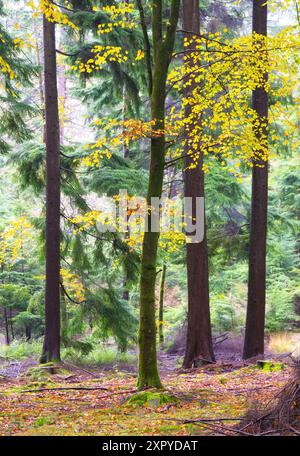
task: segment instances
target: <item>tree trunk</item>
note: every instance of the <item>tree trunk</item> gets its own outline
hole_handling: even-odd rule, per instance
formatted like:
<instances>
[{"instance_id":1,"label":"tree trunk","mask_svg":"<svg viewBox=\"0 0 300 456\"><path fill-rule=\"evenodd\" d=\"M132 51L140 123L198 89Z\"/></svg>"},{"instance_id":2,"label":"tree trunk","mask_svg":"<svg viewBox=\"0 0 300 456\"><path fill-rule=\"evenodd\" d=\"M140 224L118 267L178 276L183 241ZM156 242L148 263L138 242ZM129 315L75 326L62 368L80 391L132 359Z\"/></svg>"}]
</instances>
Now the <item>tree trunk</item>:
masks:
<instances>
[{"instance_id":1,"label":"tree trunk","mask_svg":"<svg viewBox=\"0 0 300 456\"><path fill-rule=\"evenodd\" d=\"M208 251L207 244L205 223L204 219L204 239L200 242L187 243L187 270L188 292L188 319L186 349L183 365L184 369L199 365L199 363L214 362L211 328L209 301ZM202 168L203 164L203 157L201 154L196 169L190 169L189 167L193 162L193 157L189 156L189 146L187 143L185 153L185 170L184 175L185 197L192 198L193 204L193 213L196 205L196 198L200 197L204 198L205 194L204 182L205 176ZM200 28L200 19L199 0L184 0L183 5L184 10L183 19L183 29L189 32L192 31L199 34ZM190 113L190 109L187 105L186 112L187 118ZM187 32L186 37L191 41L191 34ZM185 96L188 96L190 88L186 88ZM193 65L193 61L187 61L186 65ZM190 46L192 50L194 46L192 42ZM193 218L197 216L192 213ZM189 133L187 130L187 137Z\"/></svg>"},{"instance_id":2,"label":"tree trunk","mask_svg":"<svg viewBox=\"0 0 300 456\"><path fill-rule=\"evenodd\" d=\"M14 340L15 337L14 332L13 322L12 318L13 318L12 310L10 307L9 312L9 321L10 325L11 333L12 340Z\"/></svg>"},{"instance_id":3,"label":"tree trunk","mask_svg":"<svg viewBox=\"0 0 300 456\"><path fill-rule=\"evenodd\" d=\"M264 337L265 315L266 287L266 251L267 229L268 191L268 163L259 161L255 161L252 173L252 199L250 233L249 269L248 292L248 299L245 338L243 356L244 359L264 354ZM253 32L266 36L267 34L267 6L265 0L253 0ZM253 107L262 121L266 121L268 117L268 95L264 88L260 87L254 90L253 95ZM267 134L266 127L257 130L257 136L262 142L266 140ZM265 78L269 76L266 73Z\"/></svg>"},{"instance_id":4,"label":"tree trunk","mask_svg":"<svg viewBox=\"0 0 300 456\"><path fill-rule=\"evenodd\" d=\"M159 291L159 341L160 345L162 345L164 341L164 330L163 326L164 310L164 295L165 287L166 269L166 265L164 262L161 274L160 286Z\"/></svg>"},{"instance_id":5,"label":"tree trunk","mask_svg":"<svg viewBox=\"0 0 300 456\"><path fill-rule=\"evenodd\" d=\"M155 291L157 256L159 233L151 231L151 198L156 197L160 198L162 193L165 161L165 136L164 132L165 124L165 111L166 81L174 47L176 30L179 14L180 0L172 0L169 19L166 34L163 38L163 22L162 18L163 0L152 0L152 32L154 61L153 65L151 91L150 95L151 101L151 120L155 122L152 131L149 178L147 195L148 213L148 231L144 233L141 264L140 297L139 357L138 388L156 387L160 389L161 385L157 364L156 328L155 313Z\"/></svg>"},{"instance_id":6,"label":"tree trunk","mask_svg":"<svg viewBox=\"0 0 300 456\"><path fill-rule=\"evenodd\" d=\"M55 38L55 24L48 21L44 16L43 21L44 51L44 65L45 99L46 139L46 168L47 172L46 183L46 279L45 302L45 332L43 350L41 362L55 361L60 359L60 170L59 147L59 125L58 102L57 79L56 53Z\"/></svg>"},{"instance_id":7,"label":"tree trunk","mask_svg":"<svg viewBox=\"0 0 300 456\"><path fill-rule=\"evenodd\" d=\"M60 300L61 320L61 342L66 348L68 345L69 340L68 335L68 321L67 304L63 286L61 285L60 289L61 295Z\"/></svg>"},{"instance_id":8,"label":"tree trunk","mask_svg":"<svg viewBox=\"0 0 300 456\"><path fill-rule=\"evenodd\" d=\"M5 308L4 306L4 313L5 329L6 341L6 345L10 345L9 327L7 312L6 306Z\"/></svg>"},{"instance_id":9,"label":"tree trunk","mask_svg":"<svg viewBox=\"0 0 300 456\"><path fill-rule=\"evenodd\" d=\"M139 374L138 385L140 388L147 387L161 387L161 382L159 376L157 365L155 304L155 292L156 274L157 254L159 237L159 233L151 232L150 213L148 219L148 231L144 235L141 265L140 296L140 319L139 342ZM165 148L165 137L162 135L156 138L154 136L151 140L151 158L147 200L149 211L151 211L151 197L161 197L163 184ZM153 76L153 90L151 99L152 105L152 114L151 118L156 120L157 125L156 129L164 130L164 106L167 71L161 71L161 66L158 62Z\"/></svg>"},{"instance_id":10,"label":"tree trunk","mask_svg":"<svg viewBox=\"0 0 300 456\"><path fill-rule=\"evenodd\" d=\"M26 341L30 341L31 339L31 328L30 326L26 326L25 331Z\"/></svg>"}]
</instances>

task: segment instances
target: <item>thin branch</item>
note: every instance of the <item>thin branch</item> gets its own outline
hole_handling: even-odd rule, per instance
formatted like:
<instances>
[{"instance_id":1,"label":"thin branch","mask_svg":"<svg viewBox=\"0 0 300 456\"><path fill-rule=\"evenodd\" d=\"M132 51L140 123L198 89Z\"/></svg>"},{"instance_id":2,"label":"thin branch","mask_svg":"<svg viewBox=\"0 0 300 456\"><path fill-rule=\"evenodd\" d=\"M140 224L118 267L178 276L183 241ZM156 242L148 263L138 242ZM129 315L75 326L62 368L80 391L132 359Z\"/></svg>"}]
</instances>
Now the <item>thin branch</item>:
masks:
<instances>
[{"instance_id":1,"label":"thin branch","mask_svg":"<svg viewBox=\"0 0 300 456\"><path fill-rule=\"evenodd\" d=\"M177 26L179 17L180 5L180 0L172 0L170 15L167 28L165 39L164 41L168 52L171 53L173 50Z\"/></svg>"},{"instance_id":2,"label":"thin branch","mask_svg":"<svg viewBox=\"0 0 300 456\"><path fill-rule=\"evenodd\" d=\"M60 286L61 286L63 292L68 299L73 303L79 305L83 304L86 301L80 301L82 302L77 301L72 298L71 297L68 293L62 282L60 282Z\"/></svg>"},{"instance_id":3,"label":"thin branch","mask_svg":"<svg viewBox=\"0 0 300 456\"><path fill-rule=\"evenodd\" d=\"M57 53L64 56L70 57L74 57L80 54L81 51L78 51L74 53L67 53L62 51L58 49L56 49L56 53Z\"/></svg>"},{"instance_id":4,"label":"thin branch","mask_svg":"<svg viewBox=\"0 0 300 456\"><path fill-rule=\"evenodd\" d=\"M153 93L152 92L153 81L152 80L152 66L151 47L146 24L144 9L141 0L136 0L137 6L139 11L140 19L141 26L143 35L144 45L146 56L146 64L147 66L148 78L149 94Z\"/></svg>"},{"instance_id":5,"label":"thin branch","mask_svg":"<svg viewBox=\"0 0 300 456\"><path fill-rule=\"evenodd\" d=\"M23 390L20 392L25 393L33 393L49 391L63 391L82 390L92 391L95 390L101 390L108 391L108 388L102 387L55 387L51 388L43 388L35 389Z\"/></svg>"},{"instance_id":6,"label":"thin branch","mask_svg":"<svg viewBox=\"0 0 300 456\"><path fill-rule=\"evenodd\" d=\"M59 8L61 8L63 10L70 12L75 13L79 11L83 11L81 10L75 10L71 8L64 6L53 1L52 2L53 4ZM93 13L93 11L85 11L88 12Z\"/></svg>"}]
</instances>

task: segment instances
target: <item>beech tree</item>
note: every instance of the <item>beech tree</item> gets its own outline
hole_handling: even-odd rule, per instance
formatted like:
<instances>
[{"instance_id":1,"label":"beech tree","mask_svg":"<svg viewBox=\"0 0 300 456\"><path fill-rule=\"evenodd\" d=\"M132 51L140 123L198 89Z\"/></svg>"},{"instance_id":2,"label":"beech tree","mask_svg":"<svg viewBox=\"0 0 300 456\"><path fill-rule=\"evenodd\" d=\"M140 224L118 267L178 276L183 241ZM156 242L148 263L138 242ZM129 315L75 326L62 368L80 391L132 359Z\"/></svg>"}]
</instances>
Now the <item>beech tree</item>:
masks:
<instances>
[{"instance_id":1,"label":"beech tree","mask_svg":"<svg viewBox=\"0 0 300 456\"><path fill-rule=\"evenodd\" d=\"M157 346L156 339L155 294L157 257L159 233L151 231L151 197L161 197L163 186L164 169L166 152L165 147L165 134L160 133L165 130L165 105L167 77L174 47L176 30L179 17L180 0L172 0L166 31L163 30L163 15L165 4L164 0L152 0L152 34L153 56L153 66L149 83L149 89L151 104L151 119L154 123L152 130L148 190L147 194L148 214L148 231L144 233L141 263L140 296L139 358L139 366L138 387L162 387L158 371L156 350ZM139 3L141 19L144 30L146 49L149 48L148 35L143 17L141 1Z\"/></svg>"},{"instance_id":2,"label":"beech tree","mask_svg":"<svg viewBox=\"0 0 300 456\"><path fill-rule=\"evenodd\" d=\"M249 265L248 298L245 337L243 356L246 359L264 353L265 306L266 302L266 254L267 232L268 192L268 162L257 159L253 161L252 182L252 196L250 230ZM260 120L259 124L254 127L258 139L265 149L267 145L268 93L262 84L253 91L253 108L256 112ZM263 36L267 36L267 3L263 0L253 0L253 32ZM268 75L265 71L264 78L266 82L268 78Z\"/></svg>"}]
</instances>

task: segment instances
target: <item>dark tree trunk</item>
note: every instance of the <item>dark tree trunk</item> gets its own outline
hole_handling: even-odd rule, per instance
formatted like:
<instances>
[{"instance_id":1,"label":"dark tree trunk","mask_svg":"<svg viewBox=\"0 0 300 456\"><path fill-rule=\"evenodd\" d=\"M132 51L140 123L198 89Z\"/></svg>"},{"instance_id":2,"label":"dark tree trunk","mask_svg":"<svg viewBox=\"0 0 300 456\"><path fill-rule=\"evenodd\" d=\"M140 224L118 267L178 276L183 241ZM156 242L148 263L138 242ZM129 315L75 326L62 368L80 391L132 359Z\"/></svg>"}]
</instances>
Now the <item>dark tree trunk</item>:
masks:
<instances>
[{"instance_id":1,"label":"dark tree trunk","mask_svg":"<svg viewBox=\"0 0 300 456\"><path fill-rule=\"evenodd\" d=\"M214 362L214 357L211 330L209 299L208 247L207 247L206 230L204 226L204 237L202 241L187 244L187 269L188 291L188 319L186 349L183 365L184 368L190 368L208 362ZM202 169L203 161L203 156L200 156L196 169L188 169L189 165L193 162L193 158L187 155L189 151L189 147L187 144L185 152L185 170L184 175L185 197L191 197L194 204L196 199L205 195L204 182L205 177ZM199 0L183 0L183 29L189 32L192 31L199 34L200 28L200 19ZM186 116L189 116L190 108L186 107ZM191 41L191 34L187 32L186 37ZM193 65L192 61L187 61L186 65ZM188 96L188 89L186 89L185 96ZM192 41L189 47L194 48ZM193 218L197 215L193 213Z\"/></svg>"},{"instance_id":2,"label":"dark tree trunk","mask_svg":"<svg viewBox=\"0 0 300 456\"><path fill-rule=\"evenodd\" d=\"M6 345L10 345L9 327L8 317L7 314L7 310L5 306L4 309L4 313L5 329L6 341Z\"/></svg>"},{"instance_id":3,"label":"dark tree trunk","mask_svg":"<svg viewBox=\"0 0 300 456\"><path fill-rule=\"evenodd\" d=\"M268 193L268 163L264 162L256 161L253 168L252 175L252 199L250 233L249 270L248 293L248 299L244 348L243 355L244 359L263 354L264 350L265 303L266 297L266 251L267 229ZM265 0L253 0L253 32L266 36L267 34L267 6ZM256 111L260 119L264 122L268 117L268 95L264 88L260 87L253 92L253 107ZM267 137L267 132L265 127L257 130L257 136L263 143ZM265 78L269 76L266 73Z\"/></svg>"},{"instance_id":4,"label":"dark tree trunk","mask_svg":"<svg viewBox=\"0 0 300 456\"><path fill-rule=\"evenodd\" d=\"M26 341L30 341L31 339L31 328L30 326L26 326L25 331Z\"/></svg>"},{"instance_id":5,"label":"dark tree trunk","mask_svg":"<svg viewBox=\"0 0 300 456\"><path fill-rule=\"evenodd\" d=\"M10 307L9 312L9 321L10 325L11 333L12 340L14 340L15 336L14 335L14 331L13 322L12 318L13 318L12 310Z\"/></svg>"},{"instance_id":6,"label":"dark tree trunk","mask_svg":"<svg viewBox=\"0 0 300 456\"><path fill-rule=\"evenodd\" d=\"M45 332L43 350L41 362L56 361L60 359L60 170L59 147L59 125L58 102L57 79L56 51L55 38L55 24L48 21L44 16L43 21L44 51L44 66L45 100L46 138L46 168L47 172L46 183L46 280L45 303Z\"/></svg>"}]
</instances>

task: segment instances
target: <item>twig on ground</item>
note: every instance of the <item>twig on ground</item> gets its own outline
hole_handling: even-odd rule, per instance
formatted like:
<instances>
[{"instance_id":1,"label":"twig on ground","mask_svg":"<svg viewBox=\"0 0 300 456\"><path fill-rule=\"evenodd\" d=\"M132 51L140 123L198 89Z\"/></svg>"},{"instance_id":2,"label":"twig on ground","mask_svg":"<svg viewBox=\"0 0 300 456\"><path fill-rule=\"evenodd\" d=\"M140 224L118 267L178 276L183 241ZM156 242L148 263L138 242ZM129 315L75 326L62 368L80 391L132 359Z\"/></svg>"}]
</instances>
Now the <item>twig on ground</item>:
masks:
<instances>
[{"instance_id":1,"label":"twig on ground","mask_svg":"<svg viewBox=\"0 0 300 456\"><path fill-rule=\"evenodd\" d=\"M44 388L25 390L20 391L23 393L32 393L48 391L60 391L79 390L91 390L89 391L96 390L108 390L108 388L102 387L54 387L50 388Z\"/></svg>"}]
</instances>

